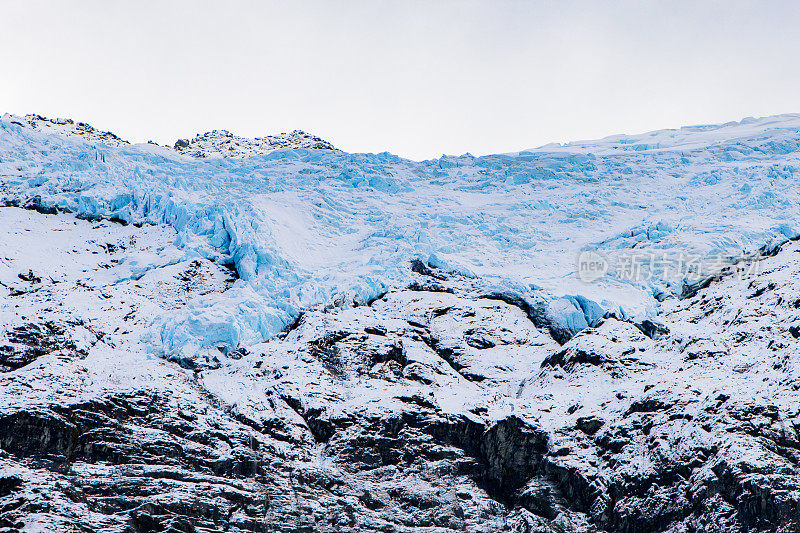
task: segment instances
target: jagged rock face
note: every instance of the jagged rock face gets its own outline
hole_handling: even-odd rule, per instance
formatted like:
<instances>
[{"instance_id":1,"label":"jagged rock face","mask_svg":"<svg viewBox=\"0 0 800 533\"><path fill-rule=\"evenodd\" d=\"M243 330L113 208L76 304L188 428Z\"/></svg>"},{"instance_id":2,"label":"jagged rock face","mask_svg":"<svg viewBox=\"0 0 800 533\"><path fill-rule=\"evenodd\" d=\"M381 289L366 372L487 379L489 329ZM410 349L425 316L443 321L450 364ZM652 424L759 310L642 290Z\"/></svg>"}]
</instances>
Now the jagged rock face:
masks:
<instances>
[{"instance_id":1,"label":"jagged rock face","mask_svg":"<svg viewBox=\"0 0 800 533\"><path fill-rule=\"evenodd\" d=\"M327 531L457 531L578 532L795 530L800 516L800 408L796 392L795 333L800 267L794 245L765 260L762 272L745 279L725 277L686 300L667 300L649 328L609 317L559 345L547 323L524 301L506 301L480 288L480 282L425 265L412 265L417 279L362 307L311 309L280 338L227 352L207 353L206 362L190 368L146 354L139 340L155 313L191 307L193 299L214 297L238 286L225 267L207 260L172 261L170 230L155 226L138 228L2 207L5 248L0 279L6 294L2 302L4 369L0 379L0 524L7 531ZM65 258L47 262L42 254Z\"/></svg>"},{"instance_id":2,"label":"jagged rock face","mask_svg":"<svg viewBox=\"0 0 800 533\"><path fill-rule=\"evenodd\" d=\"M237 136L225 130L214 130L197 136L192 139L180 139L175 143L174 148L178 153L198 158L225 158L246 157L261 154L268 153L277 149L292 149L299 148L317 150L336 150L331 144L317 137L299 130L264 137L248 138Z\"/></svg>"}]
</instances>

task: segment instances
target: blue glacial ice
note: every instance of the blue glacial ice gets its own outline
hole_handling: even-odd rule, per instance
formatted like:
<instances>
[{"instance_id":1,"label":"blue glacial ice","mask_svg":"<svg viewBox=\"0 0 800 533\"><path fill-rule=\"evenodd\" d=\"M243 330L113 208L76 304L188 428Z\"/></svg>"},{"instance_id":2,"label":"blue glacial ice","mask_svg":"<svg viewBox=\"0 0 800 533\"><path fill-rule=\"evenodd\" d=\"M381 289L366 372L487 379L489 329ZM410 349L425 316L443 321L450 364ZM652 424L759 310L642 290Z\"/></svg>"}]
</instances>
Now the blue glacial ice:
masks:
<instances>
[{"instance_id":1,"label":"blue glacial ice","mask_svg":"<svg viewBox=\"0 0 800 533\"><path fill-rule=\"evenodd\" d=\"M629 316L650 316L658 306L655 295L680 294L688 282L681 272L655 271L635 281L608 275L591 283L582 282L575 271L578 254L589 247L610 258L630 251L734 258L769 250L798 235L800 115L784 115L714 126L683 128L478 157L469 154L416 162L387 153L367 154L291 149L240 159L192 159L155 145L112 146L41 133L0 119L0 196L23 203L32 201L87 217L110 218L136 224L167 224L177 231L176 243L187 257L200 256L235 265L241 279L231 291L199 297L185 309L157 316L151 340L153 349L169 356L187 356L208 346L235 346L267 340L291 324L303 309L318 306L345 306L365 304L388 289L407 283L412 258L483 280L487 287L527 298L546 298L551 321L573 332L608 311Z\"/></svg>"}]
</instances>

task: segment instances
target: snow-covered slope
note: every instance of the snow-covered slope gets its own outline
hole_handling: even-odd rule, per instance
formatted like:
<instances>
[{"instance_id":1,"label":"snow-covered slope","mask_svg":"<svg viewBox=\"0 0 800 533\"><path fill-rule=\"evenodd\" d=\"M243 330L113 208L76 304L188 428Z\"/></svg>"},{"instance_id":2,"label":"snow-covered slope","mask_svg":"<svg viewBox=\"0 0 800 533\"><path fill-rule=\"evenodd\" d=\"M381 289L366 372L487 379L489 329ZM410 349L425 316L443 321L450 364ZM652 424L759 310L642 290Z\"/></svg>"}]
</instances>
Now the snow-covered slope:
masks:
<instances>
[{"instance_id":1,"label":"snow-covered slope","mask_svg":"<svg viewBox=\"0 0 800 533\"><path fill-rule=\"evenodd\" d=\"M368 531L663 532L792 531L800 525L800 406L797 401L800 290L797 239L800 215L797 181L800 115L788 115L481 157L463 156L416 162L385 154L349 154L322 147L265 148L213 131L196 144L207 157L189 157L169 147L123 144L84 125L6 116L0 121L0 516L0 527L15 531ZM237 157L216 157L229 138Z\"/></svg>"},{"instance_id":2,"label":"snow-covered slope","mask_svg":"<svg viewBox=\"0 0 800 533\"><path fill-rule=\"evenodd\" d=\"M735 146L741 142L743 152L748 152L748 146L752 147L763 142L764 146L784 138L790 138L797 129L800 121L800 114L784 114L769 117L757 118L749 117L737 122L718 124L687 126L677 129L665 129L634 135L614 135L598 140L578 141L561 144L555 143L532 149L526 152L549 151L557 151L600 154L606 155L626 151L646 152L661 151L688 151L718 147L727 147L727 151L736 151Z\"/></svg>"}]
</instances>

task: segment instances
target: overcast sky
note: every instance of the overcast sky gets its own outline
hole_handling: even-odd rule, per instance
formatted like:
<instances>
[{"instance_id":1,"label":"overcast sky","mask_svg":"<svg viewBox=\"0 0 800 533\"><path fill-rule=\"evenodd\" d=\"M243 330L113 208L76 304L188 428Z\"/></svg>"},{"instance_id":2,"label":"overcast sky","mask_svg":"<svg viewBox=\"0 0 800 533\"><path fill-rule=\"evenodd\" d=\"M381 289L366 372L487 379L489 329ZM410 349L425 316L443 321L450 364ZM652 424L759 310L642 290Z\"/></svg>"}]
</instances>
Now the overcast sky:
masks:
<instances>
[{"instance_id":1,"label":"overcast sky","mask_svg":"<svg viewBox=\"0 0 800 533\"><path fill-rule=\"evenodd\" d=\"M527 1L379 1L225 2L73 1L0 0L0 112L29 113L76 118L135 141L169 142L217 127L249 137L303 128L348 151L390 151L416 160L446 154L507 152L545 144L670 127L800 111L800 2L790 1Z\"/></svg>"}]
</instances>

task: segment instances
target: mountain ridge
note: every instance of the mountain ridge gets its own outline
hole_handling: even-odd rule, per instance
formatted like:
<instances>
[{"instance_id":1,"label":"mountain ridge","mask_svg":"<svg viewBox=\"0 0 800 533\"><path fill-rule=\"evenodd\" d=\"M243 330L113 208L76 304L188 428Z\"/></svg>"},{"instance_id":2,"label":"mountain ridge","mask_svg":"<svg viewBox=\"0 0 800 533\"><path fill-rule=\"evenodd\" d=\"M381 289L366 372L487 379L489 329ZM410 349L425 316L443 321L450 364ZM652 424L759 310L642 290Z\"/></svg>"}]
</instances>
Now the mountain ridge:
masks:
<instances>
[{"instance_id":1,"label":"mountain ridge","mask_svg":"<svg viewBox=\"0 0 800 533\"><path fill-rule=\"evenodd\" d=\"M203 134L198 134L192 139L179 139L169 148L182 155L197 158L239 158L267 154L280 149L289 149L336 150L331 144L317 137L300 130L261 137L251 138L237 136L226 130L212 130ZM1 118L9 123L50 134L77 138L116 147L133 144L113 133L99 130L84 122L79 122L66 118L49 118L36 114L30 114L22 116L6 113ZM147 144L157 145L151 141Z\"/></svg>"},{"instance_id":2,"label":"mountain ridge","mask_svg":"<svg viewBox=\"0 0 800 533\"><path fill-rule=\"evenodd\" d=\"M692 150L716 144L734 144L771 130L783 130L795 133L800 127L800 113L784 113L759 117L747 117L740 120L716 124L702 124L653 130L631 134L615 134L597 139L569 141L564 143L549 143L538 147L491 155L517 155L527 153L555 152L608 154L649 151ZM314 135L301 130L258 137L244 137L236 135L225 129L214 129L190 138L181 138L171 145L164 145L178 153L198 158L235 157L239 158L268 153L274 150L299 148L338 151L332 144ZM112 146L133 144L113 133L101 131L86 123L67 118L49 118L36 114L19 115L5 113L1 118L11 123L62 136L73 136ZM472 156L465 154L456 157Z\"/></svg>"}]
</instances>

